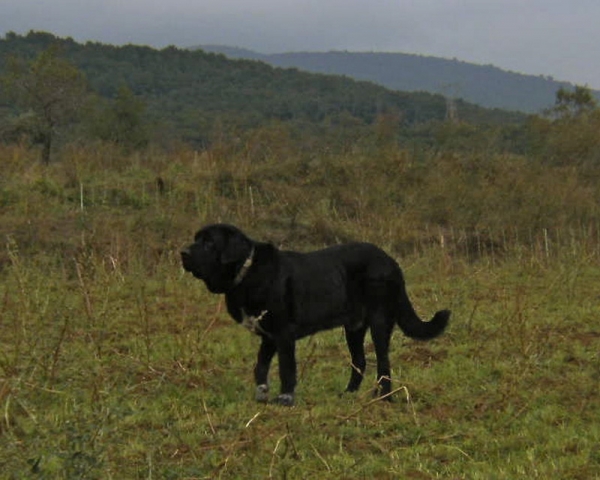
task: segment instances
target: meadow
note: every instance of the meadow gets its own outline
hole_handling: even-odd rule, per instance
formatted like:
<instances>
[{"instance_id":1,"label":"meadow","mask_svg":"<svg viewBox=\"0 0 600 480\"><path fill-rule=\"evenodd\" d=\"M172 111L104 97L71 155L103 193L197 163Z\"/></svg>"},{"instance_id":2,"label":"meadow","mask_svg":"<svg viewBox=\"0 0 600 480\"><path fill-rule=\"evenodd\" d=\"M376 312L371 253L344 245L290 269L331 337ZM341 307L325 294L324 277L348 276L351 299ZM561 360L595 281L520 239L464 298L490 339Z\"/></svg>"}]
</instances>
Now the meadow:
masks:
<instances>
[{"instance_id":1,"label":"meadow","mask_svg":"<svg viewBox=\"0 0 600 480\"><path fill-rule=\"evenodd\" d=\"M107 145L70 146L49 166L40 165L36 151L25 146L0 146L0 417L0 478L13 479L365 479L600 479L600 268L600 169L543 165L521 156L503 154L416 152L395 147L312 154L257 141L198 152L186 148L128 153ZM202 224L217 221L235 223L254 237L287 248L306 250L353 239L375 242L396 258L404 270L410 297L423 319L444 307L453 310L449 331L430 343L414 342L395 332L391 349L395 402L389 403L373 398L374 356L369 341L367 377L360 393L341 395L349 373L349 356L340 329L319 334L298 343L299 383L295 408L256 404L253 400L252 370L259 340L228 318L222 300L181 270L178 251Z\"/></svg>"}]
</instances>

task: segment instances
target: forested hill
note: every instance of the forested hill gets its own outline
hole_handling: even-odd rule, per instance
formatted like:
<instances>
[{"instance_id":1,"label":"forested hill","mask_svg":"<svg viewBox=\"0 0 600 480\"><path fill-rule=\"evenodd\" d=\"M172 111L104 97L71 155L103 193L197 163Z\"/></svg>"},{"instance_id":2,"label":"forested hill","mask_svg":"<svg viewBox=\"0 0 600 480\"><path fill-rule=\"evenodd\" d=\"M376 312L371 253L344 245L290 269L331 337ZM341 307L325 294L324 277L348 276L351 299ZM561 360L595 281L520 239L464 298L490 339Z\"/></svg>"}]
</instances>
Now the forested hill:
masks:
<instances>
[{"instance_id":1,"label":"forested hill","mask_svg":"<svg viewBox=\"0 0 600 480\"><path fill-rule=\"evenodd\" d=\"M371 81L394 90L405 91L423 91L457 97L485 107L536 113L553 106L556 92L562 87L571 88L572 84L557 81L550 77L527 75L503 70L491 65L479 65L461 61L403 53L349 52L345 51L262 54L244 49L213 45L197 47L207 51L223 53L231 58L248 58L262 61L280 67L295 67L306 71L333 74L346 75L354 79ZM600 92L595 92L599 99Z\"/></svg>"},{"instance_id":2,"label":"forested hill","mask_svg":"<svg viewBox=\"0 0 600 480\"><path fill-rule=\"evenodd\" d=\"M93 90L105 98L114 98L121 87L126 86L139 98L145 102L147 114L155 121L164 125L163 131L170 131L186 140L202 142L218 128L250 128L276 121L297 125L328 125L343 122L368 126L383 114L394 114L407 126L445 119L446 102L443 96L424 93L404 93L390 90L372 83L357 81L341 76L307 73L292 69L275 68L262 62L230 59L223 55L170 47L159 50L142 46L116 46L90 42L83 44L42 32L31 32L27 35L7 34L0 42L0 76L7 65L6 60L10 56L30 60L52 45L57 45L60 55L72 63L85 74ZM520 116L504 111L486 109L460 101L457 106L461 121L483 124L503 124L522 120Z\"/></svg>"}]
</instances>

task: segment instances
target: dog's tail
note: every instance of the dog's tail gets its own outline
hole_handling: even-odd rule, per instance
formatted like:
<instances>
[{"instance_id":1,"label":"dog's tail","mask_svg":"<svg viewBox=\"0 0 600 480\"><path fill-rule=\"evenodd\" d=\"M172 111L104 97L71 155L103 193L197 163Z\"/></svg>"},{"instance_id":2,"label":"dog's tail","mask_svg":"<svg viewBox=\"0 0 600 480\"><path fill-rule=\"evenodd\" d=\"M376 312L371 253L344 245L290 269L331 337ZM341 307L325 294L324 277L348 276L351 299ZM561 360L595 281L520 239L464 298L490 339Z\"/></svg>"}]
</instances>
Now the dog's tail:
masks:
<instances>
[{"instance_id":1,"label":"dog's tail","mask_svg":"<svg viewBox=\"0 0 600 480\"><path fill-rule=\"evenodd\" d=\"M406 336L419 340L426 340L434 338L443 333L448 323L451 314L450 310L441 310L436 313L430 321L426 322L421 320L415 311L409 299L403 284L400 298L399 313L397 320L399 326Z\"/></svg>"}]
</instances>

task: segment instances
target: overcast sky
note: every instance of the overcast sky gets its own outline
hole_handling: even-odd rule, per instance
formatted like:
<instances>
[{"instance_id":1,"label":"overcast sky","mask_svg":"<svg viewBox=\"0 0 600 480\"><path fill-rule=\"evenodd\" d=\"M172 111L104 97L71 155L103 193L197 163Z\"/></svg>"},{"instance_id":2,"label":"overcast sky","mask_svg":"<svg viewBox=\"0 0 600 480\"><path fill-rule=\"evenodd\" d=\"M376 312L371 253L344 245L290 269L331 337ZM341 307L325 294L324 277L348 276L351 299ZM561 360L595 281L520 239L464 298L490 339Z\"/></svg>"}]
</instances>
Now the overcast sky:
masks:
<instances>
[{"instance_id":1,"label":"overcast sky","mask_svg":"<svg viewBox=\"0 0 600 480\"><path fill-rule=\"evenodd\" d=\"M482 64L492 64L504 69L535 75L550 75L554 78L600 89L600 0L278 0L0 0L0 34L12 31L22 34L32 30L40 30L81 41L91 40L115 44L133 43L161 47L172 45L184 47L203 44L220 44L248 48L263 53L290 51L323 51L334 50L402 52L446 57Z\"/></svg>"}]
</instances>

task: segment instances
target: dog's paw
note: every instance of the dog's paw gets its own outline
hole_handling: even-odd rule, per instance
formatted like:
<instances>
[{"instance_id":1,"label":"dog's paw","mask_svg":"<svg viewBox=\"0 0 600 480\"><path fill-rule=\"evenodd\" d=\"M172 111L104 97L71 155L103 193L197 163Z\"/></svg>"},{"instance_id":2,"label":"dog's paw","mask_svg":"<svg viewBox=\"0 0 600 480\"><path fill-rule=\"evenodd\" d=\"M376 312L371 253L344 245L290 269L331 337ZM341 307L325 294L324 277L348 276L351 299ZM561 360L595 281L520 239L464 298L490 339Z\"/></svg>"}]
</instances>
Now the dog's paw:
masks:
<instances>
[{"instance_id":1,"label":"dog's paw","mask_svg":"<svg viewBox=\"0 0 600 480\"><path fill-rule=\"evenodd\" d=\"M284 393L279 395L274 399L274 403L282 406L286 406L290 407L294 405L294 395L289 393Z\"/></svg>"},{"instance_id":2,"label":"dog's paw","mask_svg":"<svg viewBox=\"0 0 600 480\"><path fill-rule=\"evenodd\" d=\"M267 403L269 399L268 394L269 388L267 384L261 384L256 387L255 398L256 401L260 403Z\"/></svg>"}]
</instances>

